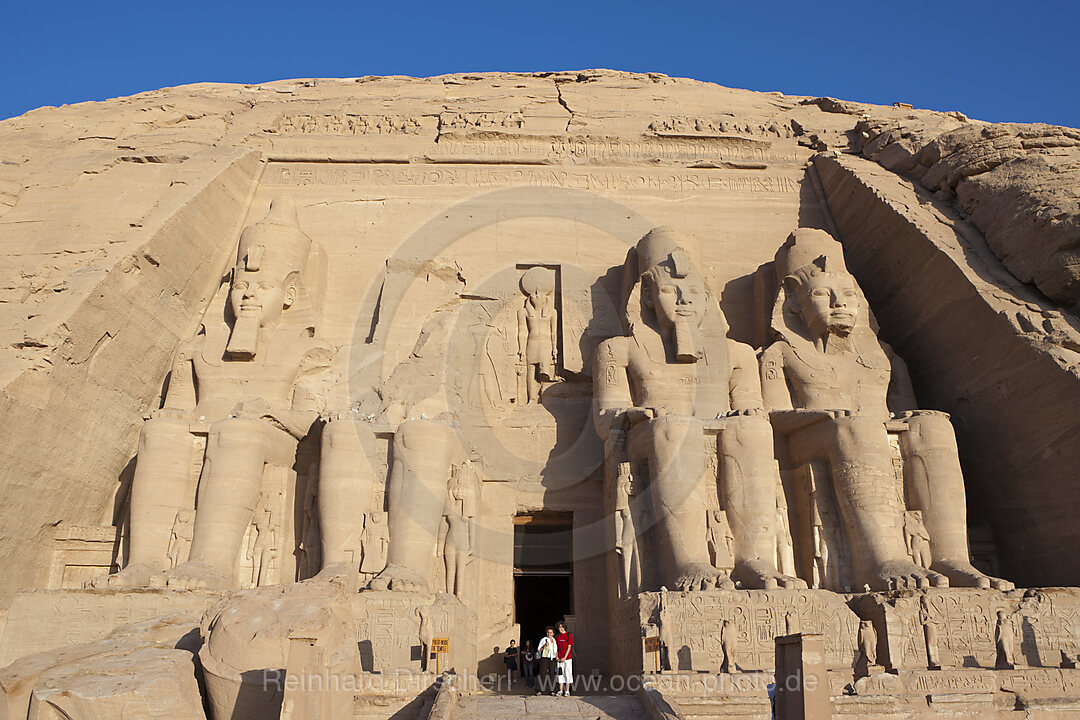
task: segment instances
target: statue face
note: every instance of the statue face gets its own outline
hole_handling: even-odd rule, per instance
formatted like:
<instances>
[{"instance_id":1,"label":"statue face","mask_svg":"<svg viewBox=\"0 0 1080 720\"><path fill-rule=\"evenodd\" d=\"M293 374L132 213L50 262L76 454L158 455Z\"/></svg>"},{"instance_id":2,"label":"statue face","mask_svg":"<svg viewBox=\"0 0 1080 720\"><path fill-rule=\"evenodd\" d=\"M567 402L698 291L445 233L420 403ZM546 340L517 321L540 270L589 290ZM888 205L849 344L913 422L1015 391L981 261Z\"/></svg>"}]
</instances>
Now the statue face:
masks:
<instances>
[{"instance_id":1,"label":"statue face","mask_svg":"<svg viewBox=\"0 0 1080 720\"><path fill-rule=\"evenodd\" d=\"M291 281L283 282L273 280L264 273L252 272L237 268L234 272L229 299L234 316L239 320L257 318L259 327L273 326L280 318L284 309L292 304L295 294L295 286Z\"/></svg>"},{"instance_id":2,"label":"statue face","mask_svg":"<svg viewBox=\"0 0 1080 720\"><path fill-rule=\"evenodd\" d=\"M822 337L828 334L847 335L855 326L857 321L859 296L853 278L847 274L826 274L822 273L812 277L800 284L798 293L802 308L803 319L811 333L816 337Z\"/></svg>"},{"instance_id":3,"label":"statue face","mask_svg":"<svg viewBox=\"0 0 1080 720\"><path fill-rule=\"evenodd\" d=\"M695 271L682 278L673 277L669 272L661 269L645 275L644 284L647 305L653 308L661 325L667 329L678 323L685 323L696 326L702 322L707 308L707 293L703 279Z\"/></svg>"}]
</instances>

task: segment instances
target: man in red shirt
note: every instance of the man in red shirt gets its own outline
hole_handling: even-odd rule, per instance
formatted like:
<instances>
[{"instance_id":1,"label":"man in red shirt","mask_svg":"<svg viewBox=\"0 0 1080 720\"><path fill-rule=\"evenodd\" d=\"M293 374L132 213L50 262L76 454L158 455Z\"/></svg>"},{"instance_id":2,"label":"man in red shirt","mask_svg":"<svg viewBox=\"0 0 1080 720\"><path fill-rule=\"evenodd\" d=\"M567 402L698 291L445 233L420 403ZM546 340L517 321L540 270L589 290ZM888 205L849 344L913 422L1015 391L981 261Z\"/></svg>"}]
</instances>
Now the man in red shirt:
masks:
<instances>
[{"instance_id":1,"label":"man in red shirt","mask_svg":"<svg viewBox=\"0 0 1080 720\"><path fill-rule=\"evenodd\" d=\"M559 696L570 696L573 679L572 661L573 657L573 635L567 632L567 628L563 622L557 624L558 633L556 637L557 651L557 671L559 682Z\"/></svg>"}]
</instances>

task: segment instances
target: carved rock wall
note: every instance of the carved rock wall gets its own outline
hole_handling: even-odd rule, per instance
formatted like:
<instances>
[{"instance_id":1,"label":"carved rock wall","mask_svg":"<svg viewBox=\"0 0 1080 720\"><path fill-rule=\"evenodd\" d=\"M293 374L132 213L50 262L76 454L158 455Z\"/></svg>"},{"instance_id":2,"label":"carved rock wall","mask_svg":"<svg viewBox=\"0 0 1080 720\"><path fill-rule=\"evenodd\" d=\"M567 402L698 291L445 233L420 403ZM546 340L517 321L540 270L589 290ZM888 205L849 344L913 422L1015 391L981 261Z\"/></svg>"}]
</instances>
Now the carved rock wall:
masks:
<instances>
[{"instance_id":1,"label":"carved rock wall","mask_svg":"<svg viewBox=\"0 0 1080 720\"><path fill-rule=\"evenodd\" d=\"M1078 547L1080 532L1074 519L1080 496L1071 468L1080 460L1080 428L1075 411L1080 399L1080 333L1076 320L1002 268L976 229L955 215L952 209L889 171L860 158L823 154L814 159L851 268L868 296L885 338L908 361L922 404L952 413L969 487L968 504L987 514L1010 574L1019 585L1080 584L1080 566L1062 561L1062 548Z\"/></svg>"}]
</instances>

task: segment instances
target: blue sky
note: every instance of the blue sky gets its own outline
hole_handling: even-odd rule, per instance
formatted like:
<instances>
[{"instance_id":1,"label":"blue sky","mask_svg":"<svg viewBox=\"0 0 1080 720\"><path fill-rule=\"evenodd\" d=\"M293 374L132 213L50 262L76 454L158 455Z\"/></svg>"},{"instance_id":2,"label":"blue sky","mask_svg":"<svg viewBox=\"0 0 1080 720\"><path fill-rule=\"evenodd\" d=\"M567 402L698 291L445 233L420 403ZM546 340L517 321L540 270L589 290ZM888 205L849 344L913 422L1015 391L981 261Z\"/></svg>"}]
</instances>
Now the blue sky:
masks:
<instances>
[{"instance_id":1,"label":"blue sky","mask_svg":"<svg viewBox=\"0 0 1080 720\"><path fill-rule=\"evenodd\" d=\"M417 0L362 2L171 2L34 2L14 0L5 4L3 41L0 48L4 79L0 100L0 119L37 107L122 96L166 86L205 81L252 83L285 78L400 74L420 76L466 71L525 71L604 67L691 77L734 87L884 103L904 101L923 108L954 110L988 121L1046 122L1080 127L1080 67L1075 50L1080 32L1080 2L996 2L791 2L752 0L697 2L550 2L523 0L424 3Z\"/></svg>"}]
</instances>

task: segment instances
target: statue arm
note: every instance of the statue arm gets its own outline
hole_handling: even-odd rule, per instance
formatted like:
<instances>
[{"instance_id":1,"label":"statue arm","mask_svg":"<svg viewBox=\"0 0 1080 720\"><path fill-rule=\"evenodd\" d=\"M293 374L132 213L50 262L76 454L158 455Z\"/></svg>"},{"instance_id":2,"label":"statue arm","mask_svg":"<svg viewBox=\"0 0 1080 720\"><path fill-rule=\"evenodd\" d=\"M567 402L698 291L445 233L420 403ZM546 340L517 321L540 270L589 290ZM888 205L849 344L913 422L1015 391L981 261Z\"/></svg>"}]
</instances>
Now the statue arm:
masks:
<instances>
[{"instance_id":1,"label":"statue arm","mask_svg":"<svg viewBox=\"0 0 1080 720\"><path fill-rule=\"evenodd\" d=\"M731 369L729 382L730 402L731 410L735 412L751 410L759 410L763 408L762 388L759 373L757 358L752 348L744 343L728 340Z\"/></svg>"},{"instance_id":2,"label":"statue arm","mask_svg":"<svg viewBox=\"0 0 1080 720\"><path fill-rule=\"evenodd\" d=\"M307 352L301 361L297 379L293 392L291 409L270 409L262 415L296 438L301 439L306 436L323 409L326 391L331 380L330 368L332 353L328 345L318 344Z\"/></svg>"},{"instance_id":3,"label":"statue arm","mask_svg":"<svg viewBox=\"0 0 1080 720\"><path fill-rule=\"evenodd\" d=\"M769 410L792 410L793 406L784 368L784 355L782 343L778 341L771 345L762 352L760 364L761 390L764 403Z\"/></svg>"},{"instance_id":4,"label":"statue arm","mask_svg":"<svg viewBox=\"0 0 1080 720\"><path fill-rule=\"evenodd\" d=\"M518 356L520 361L524 361L526 356L528 337L527 312L523 307L517 311L517 328L518 350Z\"/></svg>"},{"instance_id":5,"label":"statue arm","mask_svg":"<svg viewBox=\"0 0 1080 720\"><path fill-rule=\"evenodd\" d=\"M633 406L627 369L629 364L627 338L623 337L615 337L605 341L597 347L594 360L594 420L598 434L606 439L610 433L612 425L618 416Z\"/></svg>"},{"instance_id":6,"label":"statue arm","mask_svg":"<svg viewBox=\"0 0 1080 720\"><path fill-rule=\"evenodd\" d=\"M917 402L906 363L893 350L888 344L881 342L882 347L891 364L891 375L887 393L887 401L888 409L893 412L900 412L917 409Z\"/></svg>"}]
</instances>

